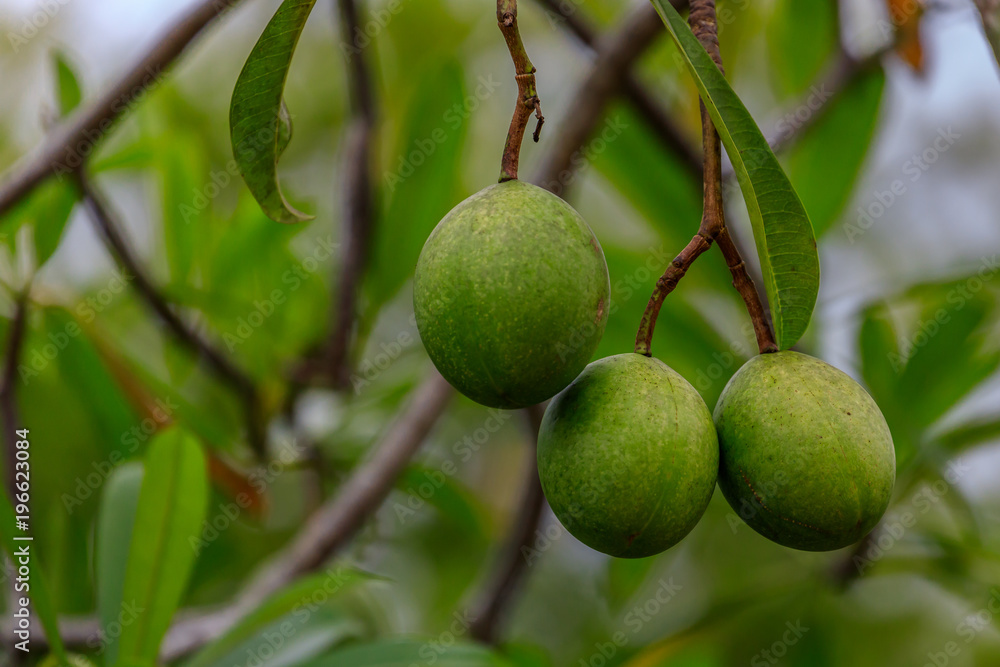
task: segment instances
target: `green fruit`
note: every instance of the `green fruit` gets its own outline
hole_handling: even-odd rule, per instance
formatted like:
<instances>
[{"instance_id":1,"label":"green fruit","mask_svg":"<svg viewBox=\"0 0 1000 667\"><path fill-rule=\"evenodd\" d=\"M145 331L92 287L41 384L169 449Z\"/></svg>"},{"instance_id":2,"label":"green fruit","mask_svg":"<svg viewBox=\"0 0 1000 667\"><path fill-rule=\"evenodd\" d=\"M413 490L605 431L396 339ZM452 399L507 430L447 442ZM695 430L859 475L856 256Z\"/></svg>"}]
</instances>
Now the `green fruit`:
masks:
<instances>
[{"instance_id":1,"label":"green fruit","mask_svg":"<svg viewBox=\"0 0 1000 667\"><path fill-rule=\"evenodd\" d=\"M414 282L414 303L417 326L425 348L440 373L456 388L474 401L491 407L515 409L543 402L567 386L590 361L603 334L608 314L610 285L602 248L581 216L561 199L543 189L515 180L491 186L460 203L441 221L426 242L417 264Z\"/></svg>"},{"instance_id":2,"label":"green fruit","mask_svg":"<svg viewBox=\"0 0 1000 667\"><path fill-rule=\"evenodd\" d=\"M592 362L570 386L552 400L546 411L538 436L538 468L543 490L556 516L573 535L590 547L613 556L635 558L656 554L675 544L691 531L703 514L715 488L719 457L718 445L711 415L701 396L683 377L658 360L629 352Z\"/></svg>"},{"instance_id":3,"label":"green fruit","mask_svg":"<svg viewBox=\"0 0 1000 667\"><path fill-rule=\"evenodd\" d=\"M721 449L719 486L732 507L758 533L786 547L812 551L832 550L857 542L877 524L888 506L895 478L895 456L890 431L875 401L850 376L819 360L790 350L754 357L737 372L724 389L714 413Z\"/></svg>"}]
</instances>

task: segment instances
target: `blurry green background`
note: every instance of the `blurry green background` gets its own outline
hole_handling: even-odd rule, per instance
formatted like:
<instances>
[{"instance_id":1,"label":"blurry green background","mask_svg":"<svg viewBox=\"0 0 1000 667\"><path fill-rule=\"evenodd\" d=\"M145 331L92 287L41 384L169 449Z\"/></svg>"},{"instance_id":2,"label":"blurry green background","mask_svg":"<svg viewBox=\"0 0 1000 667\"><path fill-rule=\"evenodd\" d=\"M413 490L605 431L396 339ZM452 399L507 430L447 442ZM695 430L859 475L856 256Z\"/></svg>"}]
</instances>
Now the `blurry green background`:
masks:
<instances>
[{"instance_id":1,"label":"blurry green background","mask_svg":"<svg viewBox=\"0 0 1000 667\"><path fill-rule=\"evenodd\" d=\"M53 182L0 222L3 337L9 329L13 295L35 272L18 395L22 423L31 429L34 532L60 615L83 618L95 613L94 530L109 463L141 458L148 440L135 397L157 399L219 459L259 481L266 501L229 519L201 550L183 606L220 605L237 593L254 567L282 545L370 448L430 366L413 326L409 279L424 238L454 203L494 181L515 95L512 67L489 1L415 0L363 3L380 111L377 134L378 220L363 295L353 386L341 393L313 388L289 400L288 371L326 338L340 255L342 150L348 110L342 42L331 3L318 2L295 56L285 94L296 132L281 165L282 186L295 205L316 215L314 222L287 227L268 221L232 171L228 127L229 96L244 61L278 2L249 0L216 24L120 124L91 160L91 174L108 195L149 271L187 318L254 377L263 393L274 453L287 451L291 440L314 444L319 463L293 447L294 461L260 477L249 454L238 403L161 328L120 277L83 211ZM728 76L769 138L809 119L809 128L779 154L817 229L823 272L819 304L801 348L850 373L873 393L893 430L899 468L895 498L875 539L862 553L804 554L772 544L738 521L719 492L693 534L663 555L638 561L612 560L581 545L547 512L502 633L507 659L531 665L1000 665L1000 374L1000 187L1000 78L971 2L941 2L921 18L922 73L892 54L832 99L814 85L834 63L841 43L858 58L882 48L895 30L882 3L864 0L833 3L720 1L721 48ZM521 414L497 414L457 397L394 493L338 560L379 575L352 604L314 618L264 665L297 664L344 643L360 645L399 636L449 643L454 611L468 608L514 518L531 447ZM625 102L614 102L578 161L581 168L562 193L592 225L609 259L614 305L598 357L627 351L655 279L697 228L701 186ZM85 100L103 89L191 2L105 0L0 0L0 164L6 168L39 144L58 107L57 55L77 73ZM664 307L653 352L699 388L709 405L754 348L745 313L718 252L699 261ZM525 143L521 171L529 176L569 115L569 101L593 60L553 12L522 0L519 23L537 75L547 121L540 144ZM663 36L638 64L637 73L697 147L699 102ZM565 10L609 30L635 5L608 0L562 0ZM728 190L729 221L744 247L753 247L736 186ZM457 471L424 503L415 489L450 461ZM217 518L232 501L232 491L214 475L208 517ZM466 440L501 421L481 446ZM217 664L248 664L242 649ZM277 289L284 300L259 319ZM40 6L55 7L37 26Z\"/></svg>"}]
</instances>

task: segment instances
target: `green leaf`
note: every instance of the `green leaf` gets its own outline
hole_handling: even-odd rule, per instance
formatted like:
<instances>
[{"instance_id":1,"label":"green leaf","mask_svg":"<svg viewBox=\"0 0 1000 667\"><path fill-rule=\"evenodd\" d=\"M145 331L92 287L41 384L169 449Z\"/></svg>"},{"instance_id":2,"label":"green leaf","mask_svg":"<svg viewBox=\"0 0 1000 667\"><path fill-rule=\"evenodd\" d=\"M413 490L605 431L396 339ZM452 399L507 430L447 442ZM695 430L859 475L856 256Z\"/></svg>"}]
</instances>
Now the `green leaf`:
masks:
<instances>
[{"instance_id":1,"label":"green leaf","mask_svg":"<svg viewBox=\"0 0 1000 667\"><path fill-rule=\"evenodd\" d=\"M196 440L178 427L172 427L154 438L145 459L145 469L150 472L143 478L132 536L122 595L122 606L131 605L136 612L136 619L123 626L119 644L117 665L154 664L162 641L175 611L179 605L195 560L191 542L198 537L207 508L208 488L205 458Z\"/></svg>"},{"instance_id":2,"label":"green leaf","mask_svg":"<svg viewBox=\"0 0 1000 667\"><path fill-rule=\"evenodd\" d=\"M42 185L16 205L0 222L0 240L11 248L12 252L16 252L16 240L19 230L26 226L32 229L34 241L35 267L41 267L52 255L58 246L77 200L77 193L70 183L56 180L50 180Z\"/></svg>"},{"instance_id":3,"label":"green leaf","mask_svg":"<svg viewBox=\"0 0 1000 667\"><path fill-rule=\"evenodd\" d=\"M123 613L123 592L129 552L144 472L140 462L131 462L123 465L113 472L105 484L97 520L95 539L95 561L97 592L97 608L103 634L104 652L108 666L115 664L117 653L116 637L106 631L120 621L120 617Z\"/></svg>"},{"instance_id":4,"label":"green leaf","mask_svg":"<svg viewBox=\"0 0 1000 667\"><path fill-rule=\"evenodd\" d=\"M278 183L277 162L291 139L292 128L289 114L283 98L284 88L293 55L304 26L316 0L284 0L251 52L238 79L233 93L230 112L231 139L234 155L245 181L264 212L273 220L283 223L293 223L311 219L311 217L295 209L287 202Z\"/></svg>"},{"instance_id":5,"label":"green leaf","mask_svg":"<svg viewBox=\"0 0 1000 667\"><path fill-rule=\"evenodd\" d=\"M460 199L455 177L460 171L461 148L468 129L468 121L453 111L463 106L465 98L462 69L456 60L448 60L436 68L435 76L420 82L409 105L403 107L406 126L388 164L384 184L384 192L390 199L376 227L370 276L368 283L371 301L369 313L389 301L412 274L424 242L440 220Z\"/></svg>"},{"instance_id":6,"label":"green leaf","mask_svg":"<svg viewBox=\"0 0 1000 667\"><path fill-rule=\"evenodd\" d=\"M910 333L908 349L903 349L905 367L899 379L899 404L905 406L915 427L925 429L941 417L977 386L993 374L1000 365L1000 354L996 351L983 351L979 333L994 306L988 298L972 298L960 302L961 308L954 304L951 310L942 307L941 303L930 303L917 322L918 329Z\"/></svg>"},{"instance_id":7,"label":"green leaf","mask_svg":"<svg viewBox=\"0 0 1000 667\"><path fill-rule=\"evenodd\" d=\"M467 643L454 643L446 646L443 642L431 640L423 641L412 639L392 639L374 643L356 646L336 651L315 660L304 663L301 667L410 667L415 664L433 664L442 667L508 667L512 664L489 648Z\"/></svg>"},{"instance_id":8,"label":"green leaf","mask_svg":"<svg viewBox=\"0 0 1000 667\"><path fill-rule=\"evenodd\" d=\"M838 45L838 3L833 0L820 0L816 2L803 2L799 0L777 0L767 30L767 43L770 48L772 70L783 93L796 94L802 92L816 79Z\"/></svg>"},{"instance_id":9,"label":"green leaf","mask_svg":"<svg viewBox=\"0 0 1000 667\"><path fill-rule=\"evenodd\" d=\"M959 452L984 443L1000 439L1000 420L985 420L967 424L953 429L939 436L938 439L942 447L952 452Z\"/></svg>"},{"instance_id":10,"label":"green leaf","mask_svg":"<svg viewBox=\"0 0 1000 667\"><path fill-rule=\"evenodd\" d=\"M37 614L47 637L52 651L61 663L66 664L68 660L66 650L58 630L57 616L33 541L16 539L23 536L16 532L16 514L13 505L5 492L0 492L0 537L3 541L3 546L15 568L25 566L29 569L29 588L21 593L30 598L33 611ZM14 616L15 610L7 608L6 614L10 617ZM23 554L25 549L29 555L24 561L19 553Z\"/></svg>"},{"instance_id":11,"label":"green leaf","mask_svg":"<svg viewBox=\"0 0 1000 667\"><path fill-rule=\"evenodd\" d=\"M63 53L56 53L54 58L58 88L57 93L60 116L66 116L78 107L82 100L82 90L76 74Z\"/></svg>"},{"instance_id":12,"label":"green leaf","mask_svg":"<svg viewBox=\"0 0 1000 667\"><path fill-rule=\"evenodd\" d=\"M668 1L652 0L671 36L677 44L694 79L734 167L749 213L768 297L777 344L782 350L791 347L805 333L816 301L819 285L819 261L814 234L806 210L752 117L680 15Z\"/></svg>"},{"instance_id":13,"label":"green leaf","mask_svg":"<svg viewBox=\"0 0 1000 667\"><path fill-rule=\"evenodd\" d=\"M244 652L240 650L243 644L261 636L264 629L286 616L311 605L320 596L324 599L337 596L350 590L359 584L372 580L372 575L341 566L304 578L272 596L218 639L204 648L186 663L184 667L208 667L234 664L235 660L226 660L235 653L237 661ZM297 614L294 620L301 624Z\"/></svg>"},{"instance_id":14,"label":"green leaf","mask_svg":"<svg viewBox=\"0 0 1000 667\"><path fill-rule=\"evenodd\" d=\"M837 220L849 200L871 146L877 124L885 83L885 74L879 66L855 76L835 98L822 102L825 91L817 91L818 98L825 106L815 112L822 116L794 143L785 162L790 179L808 212L817 236L822 236Z\"/></svg>"}]
</instances>

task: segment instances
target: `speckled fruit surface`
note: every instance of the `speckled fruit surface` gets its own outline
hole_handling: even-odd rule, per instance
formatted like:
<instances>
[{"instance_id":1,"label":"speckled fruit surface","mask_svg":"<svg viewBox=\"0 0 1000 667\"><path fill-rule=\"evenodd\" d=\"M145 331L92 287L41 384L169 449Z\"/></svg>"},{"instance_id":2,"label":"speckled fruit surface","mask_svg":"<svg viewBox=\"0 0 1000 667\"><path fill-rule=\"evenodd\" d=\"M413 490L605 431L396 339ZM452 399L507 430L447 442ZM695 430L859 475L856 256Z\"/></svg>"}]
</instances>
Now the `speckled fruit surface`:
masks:
<instances>
[{"instance_id":1,"label":"speckled fruit surface","mask_svg":"<svg viewBox=\"0 0 1000 667\"><path fill-rule=\"evenodd\" d=\"M573 208L554 195L538 187L518 181L510 181L485 188L456 206L438 225L425 244L417 264L414 282L414 303L417 326L425 348L440 373L459 391L482 405L506 409L521 408L546 400L567 386L577 376L594 354L607 322L610 288L608 271L602 249L587 224Z\"/></svg>"},{"instance_id":2,"label":"speckled fruit surface","mask_svg":"<svg viewBox=\"0 0 1000 667\"><path fill-rule=\"evenodd\" d=\"M758 533L784 546L809 551L833 550L857 542L874 527L887 509L895 479L895 456L890 432L880 410L868 393L845 373L817 359L791 350L752 358L733 376L721 395L714 416L721 449L719 485L733 509Z\"/></svg>"},{"instance_id":3,"label":"speckled fruit surface","mask_svg":"<svg viewBox=\"0 0 1000 667\"><path fill-rule=\"evenodd\" d=\"M605 358L591 363L573 383L553 399L545 413L538 438L538 468L543 490L556 516L573 535L592 548L617 557L645 557L665 550L686 536L702 516L714 491L718 470L719 450L711 415L701 396L684 378L657 359L630 353Z\"/></svg>"}]
</instances>

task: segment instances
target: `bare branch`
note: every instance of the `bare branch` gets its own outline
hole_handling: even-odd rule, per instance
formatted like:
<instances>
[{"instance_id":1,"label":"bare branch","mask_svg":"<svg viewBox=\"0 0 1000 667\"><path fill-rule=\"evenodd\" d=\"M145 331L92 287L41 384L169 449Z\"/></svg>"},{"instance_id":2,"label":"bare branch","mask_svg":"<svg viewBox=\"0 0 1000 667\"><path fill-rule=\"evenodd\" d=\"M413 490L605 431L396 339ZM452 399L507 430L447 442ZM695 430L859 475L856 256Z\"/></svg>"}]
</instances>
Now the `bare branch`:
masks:
<instances>
[{"instance_id":1,"label":"bare branch","mask_svg":"<svg viewBox=\"0 0 1000 667\"><path fill-rule=\"evenodd\" d=\"M347 48L347 57L349 86L351 91L352 120L347 130L343 162L345 171L344 192L344 239L340 276L337 288L338 298L328 352L328 368L334 386L342 388L348 384L350 372L349 351L357 314L358 292L370 251L370 244L375 221L375 200L372 182L372 172L374 156L374 137L377 113L373 83L364 48ZM358 9L354 0L338 0L342 38L345 44L354 44L355 34L360 34Z\"/></svg>"},{"instance_id":2,"label":"bare branch","mask_svg":"<svg viewBox=\"0 0 1000 667\"><path fill-rule=\"evenodd\" d=\"M145 92L160 80L164 72L202 31L225 11L241 0L205 0L186 14L161 36L154 44L122 77L117 83L99 98L76 111L50 134L36 153L28 156L12 168L0 186L0 215L4 214L18 201L51 175L70 175L82 166L95 149L98 142L111 131L115 124Z\"/></svg>"},{"instance_id":3,"label":"bare branch","mask_svg":"<svg viewBox=\"0 0 1000 667\"><path fill-rule=\"evenodd\" d=\"M517 180L518 176L519 156L525 130L533 112L537 118L536 128L532 138L538 143L541 129L545 120L541 112L541 104L536 85L535 69L528 56L519 32L517 20L517 0L497 0L497 18L499 27L504 37L515 68L515 77L518 88L518 97L503 152L501 170L499 181Z\"/></svg>"},{"instance_id":4,"label":"bare branch","mask_svg":"<svg viewBox=\"0 0 1000 667\"><path fill-rule=\"evenodd\" d=\"M534 182L561 195L567 182L563 175L572 173L572 156L587 140L601 118L609 102L618 91L622 80L622 76L664 30L661 20L650 4L644 3L631 12L616 31L599 42L595 59L589 74L579 87L568 106L571 112L562 122L556 139L549 152L542 162Z\"/></svg>"},{"instance_id":5,"label":"bare branch","mask_svg":"<svg viewBox=\"0 0 1000 667\"><path fill-rule=\"evenodd\" d=\"M683 132L674 122L663 106L631 71L623 71L621 75L621 94L639 114L664 147L679 157L683 165L695 176L700 179L702 175L702 165L700 157ZM583 44L592 49L597 49L601 41L601 37L595 28L588 23L586 19L581 17L578 5L557 0L535 0L549 11L559 15L569 29ZM675 6L679 9L687 2L675 2Z\"/></svg>"},{"instance_id":6,"label":"bare branch","mask_svg":"<svg viewBox=\"0 0 1000 667\"><path fill-rule=\"evenodd\" d=\"M506 542L497 557L493 572L484 589L472 615L474 620L470 628L470 635L476 640L495 644L505 612L509 610L509 603L516 592L523 577L526 560L523 549L534 544L541 515L545 502L544 495L539 481L536 456L537 436L545 408L544 403L525 409L531 439L522 487L521 503Z\"/></svg>"},{"instance_id":7,"label":"bare branch","mask_svg":"<svg viewBox=\"0 0 1000 667\"><path fill-rule=\"evenodd\" d=\"M253 380L234 365L227 357L182 320L159 292L135 256L121 232L121 228L104 197L81 170L75 176L91 218L98 232L116 261L130 278L131 282L148 307L155 312L180 344L204 360L215 374L235 391L242 402L248 429L248 442L259 459L263 460L266 456L266 439L264 434L259 396Z\"/></svg>"}]
</instances>

